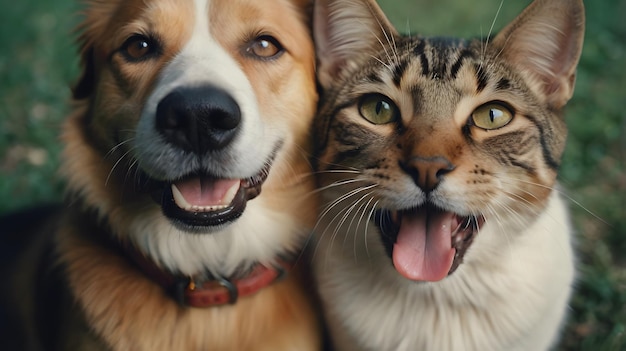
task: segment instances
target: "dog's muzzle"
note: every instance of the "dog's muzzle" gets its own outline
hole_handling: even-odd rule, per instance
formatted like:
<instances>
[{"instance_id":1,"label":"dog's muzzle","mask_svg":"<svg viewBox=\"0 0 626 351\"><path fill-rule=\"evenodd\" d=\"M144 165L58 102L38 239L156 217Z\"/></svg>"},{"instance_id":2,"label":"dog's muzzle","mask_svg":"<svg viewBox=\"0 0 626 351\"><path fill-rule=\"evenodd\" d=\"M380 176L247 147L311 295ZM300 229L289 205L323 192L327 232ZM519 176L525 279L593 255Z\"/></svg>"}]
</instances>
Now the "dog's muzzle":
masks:
<instances>
[{"instance_id":1,"label":"dog's muzzle","mask_svg":"<svg viewBox=\"0 0 626 351\"><path fill-rule=\"evenodd\" d=\"M186 170L184 164L180 165L184 175L175 179L163 181L150 180L154 199L161 205L163 213L178 227L183 230L198 233L210 231L214 227L226 224L240 217L244 212L247 201L259 195L263 182L267 179L273 156L265 162L265 166L254 176L241 179L223 178L205 169L192 169ZM227 148L235 138L241 128L242 120L239 106L229 94L218 88L210 86L183 88L175 89L163 98L158 105L155 122L157 131L168 145L180 151L184 154L199 158L208 157Z\"/></svg>"}]
</instances>

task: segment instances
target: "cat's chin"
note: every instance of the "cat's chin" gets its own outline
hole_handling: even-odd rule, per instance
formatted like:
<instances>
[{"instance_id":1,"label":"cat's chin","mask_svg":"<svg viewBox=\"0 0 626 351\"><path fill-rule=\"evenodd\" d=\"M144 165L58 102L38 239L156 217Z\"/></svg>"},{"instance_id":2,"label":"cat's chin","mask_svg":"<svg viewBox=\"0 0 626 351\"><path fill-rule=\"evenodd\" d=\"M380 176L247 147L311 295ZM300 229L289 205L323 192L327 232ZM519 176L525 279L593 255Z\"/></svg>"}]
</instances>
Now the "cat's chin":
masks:
<instances>
[{"instance_id":1,"label":"cat's chin","mask_svg":"<svg viewBox=\"0 0 626 351\"><path fill-rule=\"evenodd\" d=\"M443 279L454 272L461 264L467 251L484 222L483 215L462 216L452 212L442 210L430 205L425 205L420 207L400 211L380 210L375 213L374 219L380 230L383 243L397 271L405 278L416 281L438 281Z\"/></svg>"}]
</instances>

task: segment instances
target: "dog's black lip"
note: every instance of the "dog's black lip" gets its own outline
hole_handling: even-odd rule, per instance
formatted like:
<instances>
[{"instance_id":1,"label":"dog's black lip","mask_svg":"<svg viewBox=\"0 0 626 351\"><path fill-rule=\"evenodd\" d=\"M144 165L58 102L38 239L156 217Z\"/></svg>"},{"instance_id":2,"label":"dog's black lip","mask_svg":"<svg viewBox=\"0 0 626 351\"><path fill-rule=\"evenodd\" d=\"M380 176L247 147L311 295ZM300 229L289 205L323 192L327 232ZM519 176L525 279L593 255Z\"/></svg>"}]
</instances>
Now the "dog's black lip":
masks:
<instances>
[{"instance_id":1,"label":"dog's black lip","mask_svg":"<svg viewBox=\"0 0 626 351\"><path fill-rule=\"evenodd\" d=\"M455 249L455 254L453 263L448 273L450 275L455 272L462 263L466 252L473 242L485 220L484 216L480 215L464 216L459 215L461 221L452 238L451 246ZM425 211L427 207L433 205L427 204L418 209L413 208L408 210L393 211L388 209L379 209L373 213L373 221L378 226L387 255L392 259L393 251L393 247L397 239L400 227L399 224L399 217L403 212L420 210Z\"/></svg>"},{"instance_id":2,"label":"dog's black lip","mask_svg":"<svg viewBox=\"0 0 626 351\"><path fill-rule=\"evenodd\" d=\"M246 207L247 201L247 192L245 188L241 187L240 188L229 206L222 209L211 211L187 211L179 207L174 200L170 183L163 190L160 204L164 215L174 222L174 224L184 230L194 232L201 232L201 228L208 227L213 227L226 224L240 217L243 213Z\"/></svg>"},{"instance_id":3,"label":"dog's black lip","mask_svg":"<svg viewBox=\"0 0 626 351\"><path fill-rule=\"evenodd\" d=\"M213 211L187 211L178 207L174 200L171 187L175 182L195 177L200 177L216 179L221 178L204 172L193 172L186 176L170 181L160 181L152 178L146 173L140 171L137 180L137 190L144 193L149 193L154 201L161 206L163 214L171 220L173 224L182 230L197 233L207 232L209 228L227 224L239 218L245 210L247 202L259 196L263 185L269 175L273 162L282 143L279 143L269 159L265 162L265 166L254 176L240 180L240 187L231 204L225 208Z\"/></svg>"}]
</instances>

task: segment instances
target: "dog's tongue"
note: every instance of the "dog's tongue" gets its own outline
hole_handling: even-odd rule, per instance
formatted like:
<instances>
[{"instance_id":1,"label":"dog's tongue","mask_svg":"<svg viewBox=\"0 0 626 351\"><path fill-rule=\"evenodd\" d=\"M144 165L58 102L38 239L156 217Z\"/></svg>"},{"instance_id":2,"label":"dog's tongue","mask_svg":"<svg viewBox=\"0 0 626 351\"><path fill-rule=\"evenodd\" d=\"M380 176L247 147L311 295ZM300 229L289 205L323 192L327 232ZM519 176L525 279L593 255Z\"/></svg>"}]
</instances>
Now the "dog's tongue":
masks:
<instances>
[{"instance_id":1,"label":"dog's tongue","mask_svg":"<svg viewBox=\"0 0 626 351\"><path fill-rule=\"evenodd\" d=\"M204 177L195 177L172 184L172 192L176 203L180 208L190 211L206 211L213 210L224 207L230 204L238 191L240 186L240 180L224 179L216 179Z\"/></svg>"},{"instance_id":2,"label":"dog's tongue","mask_svg":"<svg viewBox=\"0 0 626 351\"><path fill-rule=\"evenodd\" d=\"M455 230L456 214L428 209L424 209L409 213L402 213L399 232L393 248L393 262L397 271L407 279L419 281L439 281L446 277L453 263L455 252L451 244L452 231Z\"/></svg>"}]
</instances>

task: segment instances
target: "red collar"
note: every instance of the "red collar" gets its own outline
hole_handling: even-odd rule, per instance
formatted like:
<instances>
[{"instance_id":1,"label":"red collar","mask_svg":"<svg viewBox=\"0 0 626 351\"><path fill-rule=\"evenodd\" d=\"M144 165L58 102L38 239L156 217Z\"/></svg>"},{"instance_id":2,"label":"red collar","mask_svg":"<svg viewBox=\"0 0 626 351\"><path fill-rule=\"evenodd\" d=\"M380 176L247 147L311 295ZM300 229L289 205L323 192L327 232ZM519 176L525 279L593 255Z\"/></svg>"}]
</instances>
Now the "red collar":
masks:
<instances>
[{"instance_id":1,"label":"red collar","mask_svg":"<svg viewBox=\"0 0 626 351\"><path fill-rule=\"evenodd\" d=\"M162 269L136 249L130 249L125 252L130 255L132 259L145 275L161 286L177 300L181 305L201 308L235 303L239 298L251 295L266 287L272 283L283 278L291 267L289 264L280 261L278 267L270 267L260 264L255 265L248 274L240 278L234 279L219 278L211 280L197 281L190 277L173 274Z\"/></svg>"}]
</instances>

